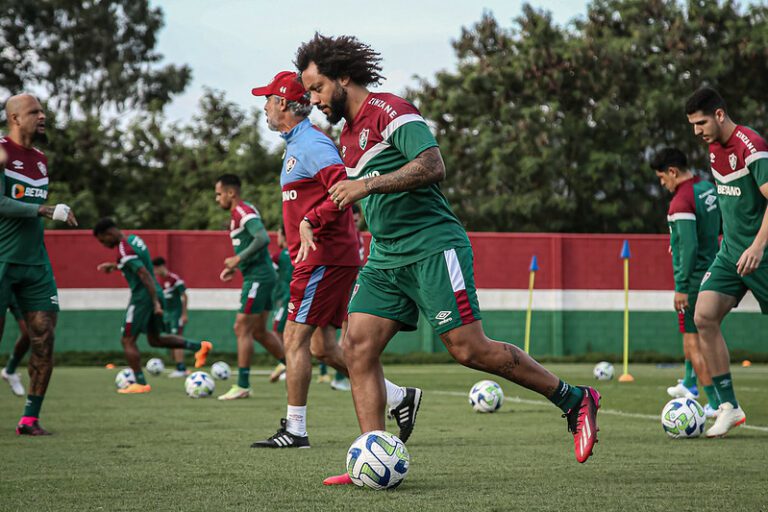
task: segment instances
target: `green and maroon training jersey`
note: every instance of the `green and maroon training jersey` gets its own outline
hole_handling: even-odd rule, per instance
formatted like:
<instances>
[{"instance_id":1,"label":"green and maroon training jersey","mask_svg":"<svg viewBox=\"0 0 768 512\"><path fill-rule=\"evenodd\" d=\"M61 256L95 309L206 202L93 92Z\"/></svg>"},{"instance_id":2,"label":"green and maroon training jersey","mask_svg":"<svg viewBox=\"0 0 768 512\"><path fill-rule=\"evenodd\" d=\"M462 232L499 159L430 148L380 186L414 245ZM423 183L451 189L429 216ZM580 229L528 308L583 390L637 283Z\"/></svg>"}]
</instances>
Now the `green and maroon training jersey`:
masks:
<instances>
[{"instance_id":1,"label":"green and maroon training jersey","mask_svg":"<svg viewBox=\"0 0 768 512\"><path fill-rule=\"evenodd\" d=\"M372 194L362 201L365 218L372 236L368 264L375 268L387 269L405 266L452 247L470 246L466 233L436 183L416 189L388 194ZM340 139L343 160L350 180L365 179L397 171L424 151L438 145L426 123L415 106L400 97L385 93L370 93L353 121L344 126Z\"/></svg>"},{"instance_id":2,"label":"green and maroon training jersey","mask_svg":"<svg viewBox=\"0 0 768 512\"><path fill-rule=\"evenodd\" d=\"M718 251L721 220L715 188L711 182L695 177L682 183L678 186L670 203L667 219L670 232L670 244L672 255L675 291L682 293L698 293L701 280L713 261Z\"/></svg>"},{"instance_id":3,"label":"green and maroon training jersey","mask_svg":"<svg viewBox=\"0 0 768 512\"><path fill-rule=\"evenodd\" d=\"M716 182L723 222L723 242L719 254L735 265L741 255L753 242L763 220L768 202L759 189L763 185L768 182L768 144L757 132L745 126L737 126L726 144L714 143L709 145L711 169ZM760 267L768 266L768 258L763 257Z\"/></svg>"},{"instance_id":4,"label":"green and maroon training jersey","mask_svg":"<svg viewBox=\"0 0 768 512\"><path fill-rule=\"evenodd\" d=\"M0 143L7 153L7 161L0 179L1 193L11 200L38 205L43 204L47 198L49 181L46 156L36 148L26 148L17 144L8 137L2 137ZM0 217L0 262L29 265L47 265L49 261L43 240L43 223L40 217Z\"/></svg>"},{"instance_id":5,"label":"green and maroon training jersey","mask_svg":"<svg viewBox=\"0 0 768 512\"><path fill-rule=\"evenodd\" d=\"M250 231L259 232L268 239L268 235L263 225L259 211L251 204L245 201L241 201L231 212L230 229L230 235L235 253L239 254L250 245L254 238ZM276 278L276 273L273 267L267 245L253 255L246 261L241 261L239 267L244 278L249 280L261 282L274 282Z\"/></svg>"},{"instance_id":6,"label":"green and maroon training jersey","mask_svg":"<svg viewBox=\"0 0 768 512\"><path fill-rule=\"evenodd\" d=\"M163 292L157 280L153 270L153 265L149 251L144 241L137 235L129 235L121 240L116 249L117 255L117 264L128 284L131 291L131 301L142 300L149 300L150 296L148 291L139 277L139 272L141 268L145 268L149 274L154 283L157 296L161 297Z\"/></svg>"}]
</instances>

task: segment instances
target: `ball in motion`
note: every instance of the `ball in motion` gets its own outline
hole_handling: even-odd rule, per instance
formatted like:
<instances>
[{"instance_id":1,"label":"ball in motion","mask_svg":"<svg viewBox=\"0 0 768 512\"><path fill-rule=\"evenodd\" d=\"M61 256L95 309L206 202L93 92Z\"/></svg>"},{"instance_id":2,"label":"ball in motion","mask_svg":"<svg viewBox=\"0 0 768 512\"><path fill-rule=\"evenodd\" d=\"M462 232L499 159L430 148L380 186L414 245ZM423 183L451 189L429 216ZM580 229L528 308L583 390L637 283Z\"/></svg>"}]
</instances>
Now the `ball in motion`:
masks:
<instances>
[{"instance_id":1,"label":"ball in motion","mask_svg":"<svg viewBox=\"0 0 768 512\"><path fill-rule=\"evenodd\" d=\"M504 398L503 390L498 383L490 380L483 380L475 384L471 389L469 395L469 403L476 412L489 413L497 411L502 405Z\"/></svg>"},{"instance_id":2,"label":"ball in motion","mask_svg":"<svg viewBox=\"0 0 768 512\"><path fill-rule=\"evenodd\" d=\"M605 381L612 380L614 377L614 366L609 362L604 361L600 362L594 367L593 372L594 377L598 380Z\"/></svg>"},{"instance_id":3,"label":"ball in motion","mask_svg":"<svg viewBox=\"0 0 768 512\"><path fill-rule=\"evenodd\" d=\"M192 398L202 398L210 396L214 392L215 386L214 380L206 372L200 371L196 371L188 376L185 381L185 389L188 396Z\"/></svg>"},{"instance_id":4,"label":"ball in motion","mask_svg":"<svg viewBox=\"0 0 768 512\"><path fill-rule=\"evenodd\" d=\"M706 418L704 410L700 404L695 400L687 398L677 398L668 402L663 409L661 416L661 422L664 430L671 438L689 438L698 436L704 431Z\"/></svg>"},{"instance_id":5,"label":"ball in motion","mask_svg":"<svg viewBox=\"0 0 768 512\"><path fill-rule=\"evenodd\" d=\"M230 367L226 362L222 361L214 362L211 367L211 371L212 375L215 379L221 380L225 380L229 379L231 375L231 371Z\"/></svg>"},{"instance_id":6,"label":"ball in motion","mask_svg":"<svg viewBox=\"0 0 768 512\"><path fill-rule=\"evenodd\" d=\"M125 389L130 385L136 383L136 378L134 373L131 368L124 368L118 372L115 378L115 384L118 389Z\"/></svg>"},{"instance_id":7,"label":"ball in motion","mask_svg":"<svg viewBox=\"0 0 768 512\"><path fill-rule=\"evenodd\" d=\"M354 441L347 453L347 472L355 485L378 490L394 488L401 484L408 472L410 464L410 456L403 442L393 434L383 431L371 431L360 436Z\"/></svg>"},{"instance_id":8,"label":"ball in motion","mask_svg":"<svg viewBox=\"0 0 768 512\"><path fill-rule=\"evenodd\" d=\"M146 371L152 375L159 375L166 369L162 360L158 358L151 358L146 364Z\"/></svg>"}]
</instances>

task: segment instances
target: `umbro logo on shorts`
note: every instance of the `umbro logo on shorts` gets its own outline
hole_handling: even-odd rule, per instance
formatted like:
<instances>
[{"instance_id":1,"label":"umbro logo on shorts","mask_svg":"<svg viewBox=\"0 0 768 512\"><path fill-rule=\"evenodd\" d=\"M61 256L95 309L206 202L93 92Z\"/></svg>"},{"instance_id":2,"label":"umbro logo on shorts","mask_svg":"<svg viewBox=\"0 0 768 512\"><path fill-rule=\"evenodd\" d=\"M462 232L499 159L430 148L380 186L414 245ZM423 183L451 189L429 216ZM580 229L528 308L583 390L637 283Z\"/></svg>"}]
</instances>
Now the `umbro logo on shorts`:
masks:
<instances>
[{"instance_id":1,"label":"umbro logo on shorts","mask_svg":"<svg viewBox=\"0 0 768 512\"><path fill-rule=\"evenodd\" d=\"M702 284L707 281L710 276L711 276L711 272L706 272L703 277L701 282Z\"/></svg>"},{"instance_id":2,"label":"umbro logo on shorts","mask_svg":"<svg viewBox=\"0 0 768 512\"><path fill-rule=\"evenodd\" d=\"M57 305L59 304L59 300L58 295L55 295L50 297L51 303Z\"/></svg>"},{"instance_id":3,"label":"umbro logo on shorts","mask_svg":"<svg viewBox=\"0 0 768 512\"><path fill-rule=\"evenodd\" d=\"M435 319L439 321L439 325L443 325L451 321L452 319L450 315L451 315L451 311L440 311L435 317Z\"/></svg>"}]
</instances>

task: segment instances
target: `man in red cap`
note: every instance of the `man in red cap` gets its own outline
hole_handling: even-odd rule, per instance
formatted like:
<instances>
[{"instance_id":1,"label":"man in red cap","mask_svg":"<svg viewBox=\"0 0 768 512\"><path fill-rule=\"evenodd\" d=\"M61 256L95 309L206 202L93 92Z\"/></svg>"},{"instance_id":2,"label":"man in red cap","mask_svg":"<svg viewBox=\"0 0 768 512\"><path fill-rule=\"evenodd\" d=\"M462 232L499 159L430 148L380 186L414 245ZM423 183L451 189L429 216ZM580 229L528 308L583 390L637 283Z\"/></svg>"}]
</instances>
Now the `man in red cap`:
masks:
<instances>
[{"instance_id":1,"label":"man in red cap","mask_svg":"<svg viewBox=\"0 0 768 512\"><path fill-rule=\"evenodd\" d=\"M336 147L328 137L312 125L308 118L312 108L304 89L293 72L279 72L267 86L253 89L252 94L266 97L265 111L269 128L280 133L287 143L281 175L284 227L290 255L295 265L290 286L290 300L288 304L288 320L284 333L288 403L286 416L277 432L267 439L251 444L255 448L306 448L310 447L306 427L306 416L308 388L311 381L311 355L347 375L347 371L341 350L335 340L335 332L346 318L349 298L359 267L359 248L351 208L337 208L327 193L333 185L346 179L346 170ZM415 416L398 414L400 407L417 408L421 395L420 390L399 387L386 380L387 402L401 429L401 437L406 440L415 424Z\"/></svg>"}]
</instances>

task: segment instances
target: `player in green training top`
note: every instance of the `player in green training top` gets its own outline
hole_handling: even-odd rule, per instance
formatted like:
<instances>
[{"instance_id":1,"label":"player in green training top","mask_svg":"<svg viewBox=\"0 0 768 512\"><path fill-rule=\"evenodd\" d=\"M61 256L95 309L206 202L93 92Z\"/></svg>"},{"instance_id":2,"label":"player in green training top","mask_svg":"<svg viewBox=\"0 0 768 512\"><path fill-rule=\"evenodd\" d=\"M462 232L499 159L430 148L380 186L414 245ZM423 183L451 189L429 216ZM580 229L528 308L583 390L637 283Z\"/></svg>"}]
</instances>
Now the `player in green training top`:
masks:
<instances>
[{"instance_id":1,"label":"player in green training top","mask_svg":"<svg viewBox=\"0 0 768 512\"><path fill-rule=\"evenodd\" d=\"M251 397L251 391L249 378L254 338L283 365L285 363L283 346L279 338L266 328L272 305L271 297L276 280L276 275L268 250L269 238L258 211L253 205L243 200L240 195L242 183L238 175L226 174L218 178L215 185L215 198L221 208L230 211L230 236L236 255L225 259L224 268L220 275L222 281L230 281L239 268L243 276L243 285L241 293L241 306L236 318L234 328L237 339L238 361L238 382L226 393L218 397L220 401Z\"/></svg>"},{"instance_id":2,"label":"player in green training top","mask_svg":"<svg viewBox=\"0 0 768 512\"><path fill-rule=\"evenodd\" d=\"M41 217L47 217L76 227L77 221L67 205L48 206L44 204L48 194L49 174L45 154L32 145L38 141L45 142L45 114L39 101L28 93L10 97L4 105L9 132L0 139L0 312L0 331L4 328L5 313L14 295L27 325L32 353L28 365L30 383L23 415L16 429L17 434L37 436L50 434L39 425L39 414L52 372L54 333L59 307L57 288L43 238L44 232Z\"/></svg>"},{"instance_id":3,"label":"player in green training top","mask_svg":"<svg viewBox=\"0 0 768 512\"><path fill-rule=\"evenodd\" d=\"M483 331L474 280L472 247L466 233L437 185L447 174L435 137L414 105L392 94L369 92L367 86L381 82L380 55L353 36L326 37L319 34L298 49L295 61L311 100L333 125L345 118L340 140L342 157L349 178L330 187L331 199L341 208L360 200L372 238L368 261L360 271L349 306L349 326L342 346L351 381L354 403L361 431L384 430L385 386L380 354L398 330L415 330L419 312L431 324L452 356L463 365L498 375L544 395L563 411L573 438L577 461L586 462L598 437L596 418L600 395L593 388L571 386L555 376L514 345L489 339ZM413 408L397 412L401 419L415 418L421 396L412 399ZM346 474L326 480L328 484L352 483Z\"/></svg>"},{"instance_id":4,"label":"player in green training top","mask_svg":"<svg viewBox=\"0 0 768 512\"><path fill-rule=\"evenodd\" d=\"M698 332L694 323L694 313L700 284L704 274L712 263L719 248L719 237L721 220L716 191L713 184L694 175L688 168L686 155L676 148L664 148L655 155L650 164L662 186L673 194L667 216L670 233L670 248L672 257L675 288L673 305L679 316L679 327L683 335L683 346L685 357L685 377L667 390L671 397L698 398L697 376L705 391L709 402L705 407L706 416L712 417L719 404L716 397L709 372L700 350Z\"/></svg>"},{"instance_id":5,"label":"player in green training top","mask_svg":"<svg viewBox=\"0 0 768 512\"><path fill-rule=\"evenodd\" d=\"M112 219L104 218L97 222L93 229L93 234L101 244L108 248L116 249L116 262L105 262L98 265L97 270L107 273L120 269L128 284L131 292L130 302L123 322L121 342L128 362L136 377L136 382L117 392L123 394L146 393L152 390L146 382L141 365L141 357L137 345L138 336L144 332L151 347L177 348L195 351L195 367L200 368L205 364L207 356L213 345L207 341L199 342L188 340L176 335L162 335L165 300L160 286L155 277L150 253L144 241L137 235L125 236Z\"/></svg>"},{"instance_id":6,"label":"player in green training top","mask_svg":"<svg viewBox=\"0 0 768 512\"><path fill-rule=\"evenodd\" d=\"M716 183L723 224L723 241L715 260L703 278L695 313L695 323L698 330L705 361L713 379L714 389L720 403L715 424L705 433L709 437L721 437L732 428L745 422L746 417L735 396L729 361L729 353L721 331L722 320L740 301L749 289L760 304L762 314L768 314L768 258L764 257L768 236L768 143L756 132L748 127L736 124L728 115L725 102L716 90L705 86L695 92L686 102L685 109L689 123L693 126L695 135L709 145L711 170Z\"/></svg>"},{"instance_id":7,"label":"player in green training top","mask_svg":"<svg viewBox=\"0 0 768 512\"><path fill-rule=\"evenodd\" d=\"M172 334L182 336L185 327L188 322L188 300L186 284L180 276L169 270L163 257L157 257L152 261L156 277L161 286L166 303L164 311L164 331ZM169 374L169 378L179 378L184 377L189 373L184 362L184 349L171 349L171 353L177 368Z\"/></svg>"}]
</instances>

